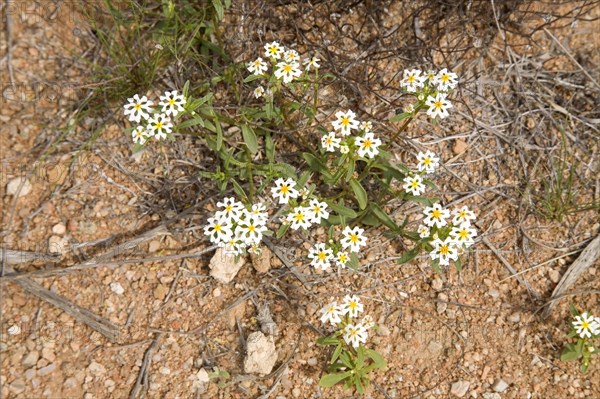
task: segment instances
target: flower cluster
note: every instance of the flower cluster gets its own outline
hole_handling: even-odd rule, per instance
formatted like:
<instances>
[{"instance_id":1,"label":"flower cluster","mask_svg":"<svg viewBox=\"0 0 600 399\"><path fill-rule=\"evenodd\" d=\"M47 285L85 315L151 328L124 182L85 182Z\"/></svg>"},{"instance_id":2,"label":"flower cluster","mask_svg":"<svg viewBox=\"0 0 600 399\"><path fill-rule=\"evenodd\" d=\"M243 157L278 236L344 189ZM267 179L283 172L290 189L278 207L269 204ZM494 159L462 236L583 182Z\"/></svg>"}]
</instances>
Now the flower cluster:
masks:
<instances>
[{"instance_id":1,"label":"flower cluster","mask_svg":"<svg viewBox=\"0 0 600 399\"><path fill-rule=\"evenodd\" d=\"M591 313L585 312L580 315L574 316L575 321L572 322L573 327L580 338L592 338L600 336L600 317L594 317Z\"/></svg>"},{"instance_id":2,"label":"flower cluster","mask_svg":"<svg viewBox=\"0 0 600 399\"><path fill-rule=\"evenodd\" d=\"M332 302L320 310L321 315L320 319L322 323L330 323L334 326L338 327L343 334L343 338L346 344L356 348L360 345L366 343L368 336L368 330L375 327L372 317L368 316L363 317L362 321L358 323L351 323L352 319L358 317L358 314L364 312L364 307L359 297L355 295L346 295L343 299L342 303Z\"/></svg>"},{"instance_id":3,"label":"flower cluster","mask_svg":"<svg viewBox=\"0 0 600 399\"><path fill-rule=\"evenodd\" d=\"M376 138L372 130L372 123L368 121L359 122L356 118L356 114L351 110L345 111L338 111L335 115L336 119L332 122L333 130L322 136L321 141L323 149L327 152L334 152L339 149L341 154L345 154L349 153L350 149L355 148L359 157L368 158L374 158L379 152L378 148L382 143L380 139ZM356 137L351 136L353 129L359 133Z\"/></svg>"},{"instance_id":4,"label":"flower cluster","mask_svg":"<svg viewBox=\"0 0 600 399\"><path fill-rule=\"evenodd\" d=\"M439 157L436 157L435 154L430 151L426 151L425 153L419 152L417 156L418 164L417 166L418 172L408 176L403 180L403 188L406 192L415 196L419 196L425 191L426 187L424 183L423 175L435 172L435 170L439 165Z\"/></svg>"},{"instance_id":5,"label":"flower cluster","mask_svg":"<svg viewBox=\"0 0 600 399\"><path fill-rule=\"evenodd\" d=\"M128 103L124 105L124 113L129 120L138 124L132 132L132 138L135 144L143 145L151 138L158 140L165 140L172 131L173 125L171 117L173 118L183 111L186 103L186 98L175 90L171 91L166 91L159 99L159 110L154 111L154 103L145 96L141 97L137 94L128 99Z\"/></svg>"},{"instance_id":6,"label":"flower cluster","mask_svg":"<svg viewBox=\"0 0 600 399\"><path fill-rule=\"evenodd\" d=\"M423 223L417 230L421 238L432 239L433 250L430 253L432 260L438 260L440 265L449 265L450 260L456 261L461 251L473 245L477 232L471 225L471 221L475 220L475 214L466 206L455 210L451 213L448 209L444 209L438 202L432 206L424 208L424 216Z\"/></svg>"},{"instance_id":7,"label":"flower cluster","mask_svg":"<svg viewBox=\"0 0 600 399\"><path fill-rule=\"evenodd\" d=\"M309 251L308 257L311 261L311 265L317 269L328 270L334 261L337 267L345 267L351 258L349 253L358 253L362 247L366 246L367 239L363 234L365 230L357 226L353 228L346 226L342 232L342 237L339 242L339 245L327 245L323 243L318 243L311 247Z\"/></svg>"},{"instance_id":8,"label":"flower cluster","mask_svg":"<svg viewBox=\"0 0 600 399\"><path fill-rule=\"evenodd\" d=\"M441 120L449 115L448 110L453 106L447 98L449 91L455 88L458 82L457 75L445 68L438 72L432 71L425 73L419 69L405 70L400 85L403 88L409 93L415 93L420 101L424 100L424 105L427 106L427 115L434 119L438 116ZM411 113L415 111L415 107L411 104L405 111Z\"/></svg>"},{"instance_id":9,"label":"flower cluster","mask_svg":"<svg viewBox=\"0 0 600 399\"><path fill-rule=\"evenodd\" d=\"M253 204L249 210L243 204L231 197L229 198L224 198L222 202L218 202L216 206L220 208L213 217L208 219L208 223L204 229L205 235L209 236L211 242L221 247L225 248L225 251L237 255L242 254L248 247L250 251L257 252L264 233L268 231L267 225L268 215L266 208L262 203Z\"/></svg>"},{"instance_id":10,"label":"flower cluster","mask_svg":"<svg viewBox=\"0 0 600 399\"><path fill-rule=\"evenodd\" d=\"M281 81L286 85L302 77L303 73L307 72L312 68L316 70L320 67L319 63L320 59L316 57L308 57L303 60L304 68L301 67L300 62L301 59L299 54L296 50L284 48L280 43L274 41L264 46L264 54L265 60L261 57L256 58L255 60L247 64L247 69L251 74L268 77L269 66L273 69L273 75L277 80ZM261 85L254 90L254 96L257 98L261 97L267 92Z\"/></svg>"}]
</instances>

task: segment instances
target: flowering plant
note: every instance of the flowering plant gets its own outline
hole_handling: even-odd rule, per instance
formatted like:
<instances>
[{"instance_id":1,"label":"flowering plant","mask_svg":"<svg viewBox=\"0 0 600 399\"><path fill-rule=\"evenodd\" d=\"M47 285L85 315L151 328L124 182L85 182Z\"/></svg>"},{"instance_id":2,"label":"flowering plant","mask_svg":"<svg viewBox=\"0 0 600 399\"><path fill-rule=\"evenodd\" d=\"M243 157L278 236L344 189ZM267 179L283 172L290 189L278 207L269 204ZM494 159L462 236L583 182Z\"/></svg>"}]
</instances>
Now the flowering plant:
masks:
<instances>
[{"instance_id":1,"label":"flowering plant","mask_svg":"<svg viewBox=\"0 0 600 399\"><path fill-rule=\"evenodd\" d=\"M600 317L595 317L589 312L584 312L580 314L574 306L570 305L570 311L573 317L571 324L571 330L568 336L570 338L577 337L577 342L567 344L563 349L560 356L562 361L573 361L581 359L581 371L586 372L589 367L592 356L596 355L600 352L600 348L594 345L593 341L600 338Z\"/></svg>"},{"instance_id":2,"label":"flowering plant","mask_svg":"<svg viewBox=\"0 0 600 399\"><path fill-rule=\"evenodd\" d=\"M327 373L321 379L319 384L323 387L329 387L339 384L343 384L345 388L355 388L359 394L363 394L369 383L369 374L376 369L384 370L387 366L386 362L382 356L375 351L364 346L368 338L368 330L378 328L370 316L364 316L360 322L352 322L365 309L359 297L352 295L346 295L341 304L333 302L321 309L321 321L333 325L336 329L334 333L328 336L319 338L317 342L319 345L335 347L327 368Z\"/></svg>"}]
</instances>

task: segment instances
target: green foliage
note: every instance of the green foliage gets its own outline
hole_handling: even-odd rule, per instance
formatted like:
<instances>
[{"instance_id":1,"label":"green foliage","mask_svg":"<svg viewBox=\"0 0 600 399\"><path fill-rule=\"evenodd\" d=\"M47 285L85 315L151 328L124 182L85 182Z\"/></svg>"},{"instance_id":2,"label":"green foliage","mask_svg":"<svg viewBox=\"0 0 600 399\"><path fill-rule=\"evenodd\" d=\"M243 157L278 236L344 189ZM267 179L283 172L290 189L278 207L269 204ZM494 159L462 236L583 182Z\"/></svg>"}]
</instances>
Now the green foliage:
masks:
<instances>
[{"instance_id":1,"label":"green foliage","mask_svg":"<svg viewBox=\"0 0 600 399\"><path fill-rule=\"evenodd\" d=\"M593 341L599 339L600 339L600 334L598 334L583 338L578 335L572 323L571 324L571 330L568 335L569 338L577 337L576 343L567 343L563 348L560 354L560 360L566 362L581 360L580 369L582 373L586 373L589 367L592 357L598 355L600 352L600 347L595 347ZM580 314L573 304L569 304L569 309L572 316L575 317L580 316Z\"/></svg>"}]
</instances>

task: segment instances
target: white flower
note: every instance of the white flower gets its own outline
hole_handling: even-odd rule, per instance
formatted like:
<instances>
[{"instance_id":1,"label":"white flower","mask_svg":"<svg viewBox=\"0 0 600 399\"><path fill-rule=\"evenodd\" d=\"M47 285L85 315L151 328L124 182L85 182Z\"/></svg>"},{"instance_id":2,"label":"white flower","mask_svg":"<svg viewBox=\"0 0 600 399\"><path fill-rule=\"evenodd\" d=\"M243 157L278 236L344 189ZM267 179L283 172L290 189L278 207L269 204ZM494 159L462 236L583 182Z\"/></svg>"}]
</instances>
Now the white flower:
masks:
<instances>
[{"instance_id":1,"label":"white flower","mask_svg":"<svg viewBox=\"0 0 600 399\"><path fill-rule=\"evenodd\" d=\"M322 315L320 319L322 323L330 322L334 326L341 322L341 316L343 316L341 309L336 302L332 302L320 310L320 312Z\"/></svg>"},{"instance_id":2,"label":"white flower","mask_svg":"<svg viewBox=\"0 0 600 399\"><path fill-rule=\"evenodd\" d=\"M470 224L466 223L462 223L457 227L453 227L449 235L459 244L464 244L466 248L474 244L474 239L477 235L477 230L470 228Z\"/></svg>"},{"instance_id":3,"label":"white flower","mask_svg":"<svg viewBox=\"0 0 600 399\"><path fill-rule=\"evenodd\" d=\"M359 252L361 247L366 245L367 238L363 234L365 230L357 226L351 229L349 226L346 226L342 232L343 238L339 241L344 249L350 249L350 252Z\"/></svg>"},{"instance_id":4,"label":"white flower","mask_svg":"<svg viewBox=\"0 0 600 399\"><path fill-rule=\"evenodd\" d=\"M265 92L264 88L261 86L259 86L255 88L253 92L255 98L259 98L263 96Z\"/></svg>"},{"instance_id":5,"label":"white flower","mask_svg":"<svg viewBox=\"0 0 600 399\"><path fill-rule=\"evenodd\" d=\"M163 96L158 99L162 100L158 104L163 107L162 112L166 115L170 115L175 116L184 110L184 105L186 104L186 100L184 96L180 94L175 90L170 92L166 91Z\"/></svg>"},{"instance_id":6,"label":"white flower","mask_svg":"<svg viewBox=\"0 0 600 399\"><path fill-rule=\"evenodd\" d=\"M379 152L378 148L382 143L380 139L374 137L374 134L371 132L364 134L364 137L357 137L355 143L359 147L357 152L360 157L372 158L378 154Z\"/></svg>"},{"instance_id":7,"label":"white flower","mask_svg":"<svg viewBox=\"0 0 600 399\"><path fill-rule=\"evenodd\" d=\"M412 113L416 110L415 109L413 104L411 104L407 105L404 109L404 112L407 113Z\"/></svg>"},{"instance_id":8,"label":"white flower","mask_svg":"<svg viewBox=\"0 0 600 399\"><path fill-rule=\"evenodd\" d=\"M349 152L349 148L346 144L342 144L340 147L340 153L343 154L348 154Z\"/></svg>"},{"instance_id":9,"label":"white flower","mask_svg":"<svg viewBox=\"0 0 600 399\"><path fill-rule=\"evenodd\" d=\"M142 96L141 99L137 93L132 98L128 98L128 103L124 105L124 113L126 116L129 115L129 121L134 121L140 123L141 119L148 119L153 111L152 107L153 103L148 100L146 96Z\"/></svg>"},{"instance_id":10,"label":"white flower","mask_svg":"<svg viewBox=\"0 0 600 399\"><path fill-rule=\"evenodd\" d=\"M427 173L433 173L438 166L439 166L439 162L440 158L436 157L434 153L428 150L424 153L420 151L417 156L418 163L417 167L420 172L424 171Z\"/></svg>"},{"instance_id":11,"label":"white flower","mask_svg":"<svg viewBox=\"0 0 600 399\"><path fill-rule=\"evenodd\" d=\"M463 208L455 209L452 213L453 218L452 221L454 225L465 224L470 225L471 221L476 219L476 217L473 211L472 211L466 206L461 207Z\"/></svg>"},{"instance_id":12,"label":"white flower","mask_svg":"<svg viewBox=\"0 0 600 399\"><path fill-rule=\"evenodd\" d=\"M256 75L260 75L264 74L267 70L268 69L267 62L263 61L262 57L258 57L257 59L249 63L248 64L247 68L249 72Z\"/></svg>"},{"instance_id":13,"label":"white flower","mask_svg":"<svg viewBox=\"0 0 600 399\"><path fill-rule=\"evenodd\" d=\"M362 121L360 124L359 129L364 131L365 133L373 131L372 130L373 126L371 121Z\"/></svg>"},{"instance_id":14,"label":"white flower","mask_svg":"<svg viewBox=\"0 0 600 399\"><path fill-rule=\"evenodd\" d=\"M355 119L355 113L351 110L347 110L346 112L342 111L339 111L335 114L336 120L332 122L332 124L335 130L340 130L342 135L346 136L350 134L352 129L358 129L359 125L359 121Z\"/></svg>"},{"instance_id":15,"label":"white flower","mask_svg":"<svg viewBox=\"0 0 600 399\"><path fill-rule=\"evenodd\" d=\"M163 140L167 138L167 134L171 133L173 125L170 119L167 115L163 114L157 114L149 119L148 120L148 124L146 129L148 133L152 135L155 139L159 140Z\"/></svg>"},{"instance_id":16,"label":"white flower","mask_svg":"<svg viewBox=\"0 0 600 399\"><path fill-rule=\"evenodd\" d=\"M332 250L326 247L325 243L319 243L309 249L308 259L311 259L311 265L317 269L327 270L331 267L330 263L333 257Z\"/></svg>"},{"instance_id":17,"label":"white flower","mask_svg":"<svg viewBox=\"0 0 600 399\"><path fill-rule=\"evenodd\" d=\"M365 326L366 329L369 329L375 327L375 325L376 325L372 316L370 315L365 315L361 321L361 324Z\"/></svg>"},{"instance_id":18,"label":"white flower","mask_svg":"<svg viewBox=\"0 0 600 399\"><path fill-rule=\"evenodd\" d=\"M329 213L327 210L327 204L324 202L320 202L317 198L311 199L307 208L309 217L311 222L317 224L321 223L321 219L327 220L329 217Z\"/></svg>"},{"instance_id":19,"label":"white flower","mask_svg":"<svg viewBox=\"0 0 600 399\"><path fill-rule=\"evenodd\" d=\"M426 112L428 116L434 119L438 116L442 119L446 118L449 114L447 110L453 106L446 98L446 94L441 93L437 93L435 97L430 95L427 98L425 104L429 107Z\"/></svg>"},{"instance_id":20,"label":"white flower","mask_svg":"<svg viewBox=\"0 0 600 399\"><path fill-rule=\"evenodd\" d=\"M424 215L426 216L423 221L427 226L431 227L436 226L439 228L443 227L447 225L446 219L450 216L450 212L442 207L438 202L431 207L424 208Z\"/></svg>"},{"instance_id":21,"label":"white flower","mask_svg":"<svg viewBox=\"0 0 600 399\"><path fill-rule=\"evenodd\" d=\"M364 311L364 307L359 297L355 295L347 295L343 298L343 302L341 305L342 313L347 315L352 318L357 317L358 313L362 312Z\"/></svg>"},{"instance_id":22,"label":"white flower","mask_svg":"<svg viewBox=\"0 0 600 399\"><path fill-rule=\"evenodd\" d=\"M279 198L279 204L287 204L290 198L297 198L299 195L298 191L294 188L297 184L290 178L285 180L282 178L278 178L275 182L276 187L271 188L272 195L275 199Z\"/></svg>"},{"instance_id":23,"label":"white flower","mask_svg":"<svg viewBox=\"0 0 600 399\"><path fill-rule=\"evenodd\" d=\"M431 259L439 259L439 265L449 265L449 260L454 260L455 262L458 258L458 249L454 241L450 237L443 241L438 238L433 241L434 250L430 252Z\"/></svg>"},{"instance_id":24,"label":"white flower","mask_svg":"<svg viewBox=\"0 0 600 399\"><path fill-rule=\"evenodd\" d=\"M456 87L457 83L457 76L455 73L447 71L445 67L430 81L437 86L437 89L441 91L447 91Z\"/></svg>"},{"instance_id":25,"label":"white flower","mask_svg":"<svg viewBox=\"0 0 600 399\"><path fill-rule=\"evenodd\" d=\"M336 256L335 258L336 264L339 267L346 267L346 265L350 259L348 253L344 251L339 251Z\"/></svg>"},{"instance_id":26,"label":"white flower","mask_svg":"<svg viewBox=\"0 0 600 399\"><path fill-rule=\"evenodd\" d=\"M149 137L148 133L144 127L138 125L132 132L132 136L133 142L142 145L148 140L150 136Z\"/></svg>"},{"instance_id":27,"label":"white flower","mask_svg":"<svg viewBox=\"0 0 600 399\"><path fill-rule=\"evenodd\" d=\"M413 176L408 176L404 179L404 183L403 188L407 193L410 193L415 196L419 196L425 191L426 187L421 176L419 175L415 175Z\"/></svg>"},{"instance_id":28,"label":"white flower","mask_svg":"<svg viewBox=\"0 0 600 399\"><path fill-rule=\"evenodd\" d=\"M420 237L420 238L424 238L429 237L430 233L430 229L427 226L423 225L419 225L417 231Z\"/></svg>"},{"instance_id":29,"label":"white flower","mask_svg":"<svg viewBox=\"0 0 600 399\"><path fill-rule=\"evenodd\" d=\"M340 145L341 139L336 137L334 132L329 132L329 133L323 136L322 135L321 141L322 147L328 152L334 152L336 148L340 147Z\"/></svg>"},{"instance_id":30,"label":"white flower","mask_svg":"<svg viewBox=\"0 0 600 399\"><path fill-rule=\"evenodd\" d=\"M283 53L283 58L285 61L290 63L295 62L299 62L300 58L300 57L297 51L292 49L288 50Z\"/></svg>"},{"instance_id":31,"label":"white flower","mask_svg":"<svg viewBox=\"0 0 600 399\"><path fill-rule=\"evenodd\" d=\"M243 203L236 201L234 197L225 197L222 202L217 202L216 206L223 209L215 213L215 217L228 220L237 221L243 214L245 210Z\"/></svg>"},{"instance_id":32,"label":"white flower","mask_svg":"<svg viewBox=\"0 0 600 399\"><path fill-rule=\"evenodd\" d=\"M310 192L308 188L305 187L300 190L299 191L299 197L303 198L307 198L309 196Z\"/></svg>"},{"instance_id":33,"label":"white flower","mask_svg":"<svg viewBox=\"0 0 600 399\"><path fill-rule=\"evenodd\" d=\"M432 83L437 73L433 70L428 70L426 74L426 77L429 83Z\"/></svg>"},{"instance_id":34,"label":"white flower","mask_svg":"<svg viewBox=\"0 0 600 399\"><path fill-rule=\"evenodd\" d=\"M297 62L279 62L276 66L275 75L278 79L282 79L285 84L290 83L296 78L300 77L302 73Z\"/></svg>"},{"instance_id":35,"label":"white flower","mask_svg":"<svg viewBox=\"0 0 600 399\"><path fill-rule=\"evenodd\" d=\"M268 214L266 210L266 206L265 205L261 203L256 203L258 204L253 204L251 208L250 214L259 221L264 224L266 224L269 215Z\"/></svg>"},{"instance_id":36,"label":"white flower","mask_svg":"<svg viewBox=\"0 0 600 399\"><path fill-rule=\"evenodd\" d=\"M406 87L408 92L416 92L418 88L423 88L426 77L421 75L421 71L417 69L411 70L404 70L404 74L401 83L400 82L401 87Z\"/></svg>"},{"instance_id":37,"label":"white flower","mask_svg":"<svg viewBox=\"0 0 600 399\"><path fill-rule=\"evenodd\" d=\"M269 43L264 46L265 52L266 57L277 59L280 59L284 50L284 49L278 42L274 41L270 43Z\"/></svg>"},{"instance_id":38,"label":"white flower","mask_svg":"<svg viewBox=\"0 0 600 399\"><path fill-rule=\"evenodd\" d=\"M209 236L211 242L216 244L221 243L225 243L229 242L232 238L233 234L231 227L232 227L227 220L214 217L208 219L208 223L204 229L204 234Z\"/></svg>"},{"instance_id":39,"label":"white flower","mask_svg":"<svg viewBox=\"0 0 600 399\"><path fill-rule=\"evenodd\" d=\"M311 67L315 69L319 69L320 67L320 63L319 65L320 59L314 56L309 58L304 59L303 63L304 63L306 69L309 70Z\"/></svg>"},{"instance_id":40,"label":"white flower","mask_svg":"<svg viewBox=\"0 0 600 399\"><path fill-rule=\"evenodd\" d=\"M572 322L572 324L580 338L590 338L593 336L600 334L600 324L589 312L585 312L580 315L575 317L575 321Z\"/></svg>"},{"instance_id":41,"label":"white flower","mask_svg":"<svg viewBox=\"0 0 600 399\"><path fill-rule=\"evenodd\" d=\"M309 229L311 225L310 213L306 207L299 206L293 209L292 213L288 214L286 221L291 224L291 228L294 230L301 228L305 229Z\"/></svg>"},{"instance_id":42,"label":"white flower","mask_svg":"<svg viewBox=\"0 0 600 399\"><path fill-rule=\"evenodd\" d=\"M362 342L362 344L366 343L368 336L367 328L360 323L355 325L351 324L346 325L344 329L344 333L343 338L347 345L351 345L355 348L359 347Z\"/></svg>"},{"instance_id":43,"label":"white flower","mask_svg":"<svg viewBox=\"0 0 600 399\"><path fill-rule=\"evenodd\" d=\"M258 244L262 240L263 234L268 229L263 222L257 218L253 217L251 213L246 212L243 218L240 218L237 223L237 225L234 232L235 238L243 242L244 244L249 245Z\"/></svg>"}]
</instances>

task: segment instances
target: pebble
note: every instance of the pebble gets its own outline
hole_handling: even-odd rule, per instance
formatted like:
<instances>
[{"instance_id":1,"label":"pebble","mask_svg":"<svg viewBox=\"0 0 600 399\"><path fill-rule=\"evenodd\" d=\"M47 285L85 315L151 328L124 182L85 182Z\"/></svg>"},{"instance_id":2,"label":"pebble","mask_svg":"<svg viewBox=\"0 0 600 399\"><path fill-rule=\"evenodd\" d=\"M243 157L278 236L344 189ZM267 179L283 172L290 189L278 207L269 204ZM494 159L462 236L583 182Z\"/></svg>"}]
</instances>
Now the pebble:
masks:
<instances>
[{"instance_id":1,"label":"pebble","mask_svg":"<svg viewBox=\"0 0 600 399\"><path fill-rule=\"evenodd\" d=\"M450 393L455 396L458 397L464 397L464 396L468 390L470 385L470 382L466 381L457 381L452 384Z\"/></svg>"},{"instance_id":2,"label":"pebble","mask_svg":"<svg viewBox=\"0 0 600 399\"><path fill-rule=\"evenodd\" d=\"M391 333L388 327L384 325L379 325L376 331L377 335L386 337L390 335Z\"/></svg>"},{"instance_id":3,"label":"pebble","mask_svg":"<svg viewBox=\"0 0 600 399\"><path fill-rule=\"evenodd\" d=\"M497 393L484 393L483 395L483 399L501 399L501 396Z\"/></svg>"},{"instance_id":4,"label":"pebble","mask_svg":"<svg viewBox=\"0 0 600 399\"><path fill-rule=\"evenodd\" d=\"M244 257L239 257L238 261L236 261L235 256L224 252L223 248L218 248L211 260L209 264L210 271L210 275L218 281L224 284L227 284L233 280L246 261Z\"/></svg>"},{"instance_id":5,"label":"pebble","mask_svg":"<svg viewBox=\"0 0 600 399\"><path fill-rule=\"evenodd\" d=\"M155 299L162 300L160 301L164 300L169 290L169 288L167 286L160 284L154 289L153 294L155 298Z\"/></svg>"},{"instance_id":6,"label":"pebble","mask_svg":"<svg viewBox=\"0 0 600 399\"><path fill-rule=\"evenodd\" d=\"M148 249L150 253L153 253L157 251L160 247L160 242L156 240L154 240L149 243L149 249Z\"/></svg>"},{"instance_id":7,"label":"pebble","mask_svg":"<svg viewBox=\"0 0 600 399\"><path fill-rule=\"evenodd\" d=\"M67 224L67 229L68 231L73 232L77 231L78 227L78 223L74 220L69 220Z\"/></svg>"},{"instance_id":8,"label":"pebble","mask_svg":"<svg viewBox=\"0 0 600 399\"><path fill-rule=\"evenodd\" d=\"M437 302L436 308L437 312L441 314L445 312L448 306L447 301L448 301L448 297L447 295L443 293L439 293L438 296L438 300L441 302Z\"/></svg>"},{"instance_id":9,"label":"pebble","mask_svg":"<svg viewBox=\"0 0 600 399\"><path fill-rule=\"evenodd\" d=\"M9 386L9 390L16 394L18 394L22 393L25 389L25 381L22 379L15 379Z\"/></svg>"},{"instance_id":10,"label":"pebble","mask_svg":"<svg viewBox=\"0 0 600 399\"><path fill-rule=\"evenodd\" d=\"M106 370L104 366L94 361L92 361L88 367L88 369L87 367L89 373L95 376L98 376L103 374L107 371Z\"/></svg>"},{"instance_id":11,"label":"pebble","mask_svg":"<svg viewBox=\"0 0 600 399\"><path fill-rule=\"evenodd\" d=\"M50 362L52 362L54 361L56 357L55 354L52 349L48 347L44 347L42 350L42 357Z\"/></svg>"},{"instance_id":12,"label":"pebble","mask_svg":"<svg viewBox=\"0 0 600 399\"><path fill-rule=\"evenodd\" d=\"M212 293L213 297L215 297L216 298L221 296L222 294L222 292L220 288L218 287L214 289Z\"/></svg>"},{"instance_id":13,"label":"pebble","mask_svg":"<svg viewBox=\"0 0 600 399\"><path fill-rule=\"evenodd\" d=\"M509 386L507 382L502 379L496 379L492 385L492 389L496 392L501 393L505 391L508 387Z\"/></svg>"},{"instance_id":14,"label":"pebble","mask_svg":"<svg viewBox=\"0 0 600 399\"><path fill-rule=\"evenodd\" d=\"M463 153L468 148L468 144L463 140L459 139L456 139L454 144L452 150L455 155L457 155Z\"/></svg>"},{"instance_id":15,"label":"pebble","mask_svg":"<svg viewBox=\"0 0 600 399\"><path fill-rule=\"evenodd\" d=\"M548 275L550 279L553 283L558 283L560 280L560 274L557 270L551 269L549 269L548 274Z\"/></svg>"},{"instance_id":16,"label":"pebble","mask_svg":"<svg viewBox=\"0 0 600 399\"><path fill-rule=\"evenodd\" d=\"M32 367L32 366L36 365L39 358L39 352L35 351L33 351L28 353L25 357L22 362L22 365L26 368Z\"/></svg>"},{"instance_id":17,"label":"pebble","mask_svg":"<svg viewBox=\"0 0 600 399\"><path fill-rule=\"evenodd\" d=\"M27 369L24 374L26 380L31 381L36 375L36 369L32 367L32 368Z\"/></svg>"},{"instance_id":18,"label":"pebble","mask_svg":"<svg viewBox=\"0 0 600 399\"><path fill-rule=\"evenodd\" d=\"M443 288L443 282L440 278L436 278L431 282L431 286L433 290L437 291L441 291Z\"/></svg>"},{"instance_id":19,"label":"pebble","mask_svg":"<svg viewBox=\"0 0 600 399\"><path fill-rule=\"evenodd\" d=\"M295 398L299 398L301 394L301 390L299 388L296 388L292 389L292 394Z\"/></svg>"},{"instance_id":20,"label":"pebble","mask_svg":"<svg viewBox=\"0 0 600 399\"><path fill-rule=\"evenodd\" d=\"M28 195L32 190L32 186L29 180L23 177L18 177L13 179L7 184L6 189L6 193L9 195L14 196L18 193L18 197L22 197ZM22 187L19 193L18 190L22 183Z\"/></svg>"},{"instance_id":21,"label":"pebble","mask_svg":"<svg viewBox=\"0 0 600 399\"><path fill-rule=\"evenodd\" d=\"M37 375L39 376L43 376L47 375L51 373L56 369L56 365L54 363L50 363L50 364L37 370Z\"/></svg>"},{"instance_id":22,"label":"pebble","mask_svg":"<svg viewBox=\"0 0 600 399\"><path fill-rule=\"evenodd\" d=\"M507 317L507 320L514 323L519 323L520 321L520 313L516 312Z\"/></svg>"},{"instance_id":23,"label":"pebble","mask_svg":"<svg viewBox=\"0 0 600 399\"><path fill-rule=\"evenodd\" d=\"M68 251L68 240L65 238L57 235L53 235L49 238L48 245L48 249L50 253L65 255Z\"/></svg>"},{"instance_id":24,"label":"pebble","mask_svg":"<svg viewBox=\"0 0 600 399\"><path fill-rule=\"evenodd\" d=\"M493 298L496 299L500 296L500 294L498 290L494 289L490 289L488 292L488 295Z\"/></svg>"},{"instance_id":25,"label":"pebble","mask_svg":"<svg viewBox=\"0 0 600 399\"><path fill-rule=\"evenodd\" d=\"M65 234L67 229L64 223L58 223L52 227L52 230L53 234L58 235L63 235Z\"/></svg>"},{"instance_id":26,"label":"pebble","mask_svg":"<svg viewBox=\"0 0 600 399\"><path fill-rule=\"evenodd\" d=\"M118 282L112 282L114 283L110 283L110 287L111 291L118 295L122 295L124 292L125 291L121 284Z\"/></svg>"},{"instance_id":27,"label":"pebble","mask_svg":"<svg viewBox=\"0 0 600 399\"><path fill-rule=\"evenodd\" d=\"M317 359L313 357L314 358L309 358L307 362L308 365L311 366L316 366L318 363Z\"/></svg>"},{"instance_id":28,"label":"pebble","mask_svg":"<svg viewBox=\"0 0 600 399\"><path fill-rule=\"evenodd\" d=\"M278 356L274 342L274 338L271 336L267 336L261 332L257 331L249 335L247 341L247 352L246 357L244 360L244 373L266 375L271 372L277 360Z\"/></svg>"},{"instance_id":29,"label":"pebble","mask_svg":"<svg viewBox=\"0 0 600 399\"><path fill-rule=\"evenodd\" d=\"M164 367L164 366L159 369L159 370L161 374L165 375L169 375L171 372L171 371L168 367Z\"/></svg>"}]
</instances>

